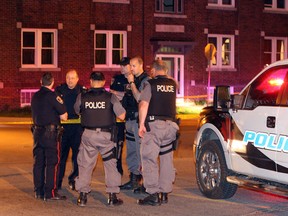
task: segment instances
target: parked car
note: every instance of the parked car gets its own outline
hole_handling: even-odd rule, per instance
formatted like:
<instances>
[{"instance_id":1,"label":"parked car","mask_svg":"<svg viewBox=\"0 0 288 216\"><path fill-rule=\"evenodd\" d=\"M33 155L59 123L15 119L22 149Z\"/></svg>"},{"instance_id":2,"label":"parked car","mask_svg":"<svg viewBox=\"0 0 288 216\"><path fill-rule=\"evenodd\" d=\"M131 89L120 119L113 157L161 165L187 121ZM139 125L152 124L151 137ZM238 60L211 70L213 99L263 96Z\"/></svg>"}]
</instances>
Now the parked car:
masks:
<instances>
[{"instance_id":1,"label":"parked car","mask_svg":"<svg viewBox=\"0 0 288 216\"><path fill-rule=\"evenodd\" d=\"M200 114L197 134L194 141L193 148L193 152L195 156L196 173L197 183L200 190L206 197L217 199L223 199L232 197L236 192L238 185L245 186L274 193L283 195L288 194L288 59L273 63L265 68L237 95L230 95L229 86L217 86L214 91L213 106L203 108Z\"/></svg>"}]
</instances>

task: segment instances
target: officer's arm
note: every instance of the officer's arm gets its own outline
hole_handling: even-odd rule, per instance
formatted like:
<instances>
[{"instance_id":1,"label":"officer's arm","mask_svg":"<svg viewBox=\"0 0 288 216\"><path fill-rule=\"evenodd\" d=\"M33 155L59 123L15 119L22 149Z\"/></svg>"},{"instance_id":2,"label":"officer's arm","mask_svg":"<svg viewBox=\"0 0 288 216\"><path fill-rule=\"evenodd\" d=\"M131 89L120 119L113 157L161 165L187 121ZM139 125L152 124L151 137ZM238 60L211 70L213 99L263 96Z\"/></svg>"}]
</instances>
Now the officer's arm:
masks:
<instances>
[{"instance_id":1,"label":"officer's arm","mask_svg":"<svg viewBox=\"0 0 288 216\"><path fill-rule=\"evenodd\" d=\"M124 119L125 121L126 113L127 112L125 112L121 114L116 117L123 121Z\"/></svg>"},{"instance_id":2,"label":"officer's arm","mask_svg":"<svg viewBox=\"0 0 288 216\"><path fill-rule=\"evenodd\" d=\"M76 101L74 105L74 109L75 113L79 115L80 113L81 98L81 93L79 94L78 95L76 99Z\"/></svg>"},{"instance_id":3,"label":"officer's arm","mask_svg":"<svg viewBox=\"0 0 288 216\"><path fill-rule=\"evenodd\" d=\"M139 102L140 95L141 93L137 88L134 82L133 81L130 85L133 95L136 101Z\"/></svg>"},{"instance_id":4,"label":"officer's arm","mask_svg":"<svg viewBox=\"0 0 288 216\"><path fill-rule=\"evenodd\" d=\"M146 131L145 122L147 116L149 105L150 100L152 95L151 94L151 87L149 83L147 82L144 86L144 88L142 92L141 93L140 98L140 102L138 107L139 115L139 129L138 133L140 137L143 137L147 130Z\"/></svg>"},{"instance_id":5,"label":"officer's arm","mask_svg":"<svg viewBox=\"0 0 288 216\"><path fill-rule=\"evenodd\" d=\"M116 95L112 94L111 98L111 102L113 105L113 110L117 117L118 118L121 120L125 120L126 115L126 111L123 107Z\"/></svg>"},{"instance_id":6,"label":"officer's arm","mask_svg":"<svg viewBox=\"0 0 288 216\"><path fill-rule=\"evenodd\" d=\"M139 126L144 126L145 120L147 115L149 104L149 102L142 100L141 100L139 104Z\"/></svg>"},{"instance_id":7,"label":"officer's arm","mask_svg":"<svg viewBox=\"0 0 288 216\"><path fill-rule=\"evenodd\" d=\"M60 119L63 121L66 121L68 118L68 113L66 111L64 114L60 115Z\"/></svg>"},{"instance_id":8,"label":"officer's arm","mask_svg":"<svg viewBox=\"0 0 288 216\"><path fill-rule=\"evenodd\" d=\"M68 115L66 107L64 103L64 102L60 96L57 96L55 101L55 95L54 91L51 95L52 103L54 106L54 107L59 115L60 119L61 120L66 121L68 119Z\"/></svg>"}]
</instances>

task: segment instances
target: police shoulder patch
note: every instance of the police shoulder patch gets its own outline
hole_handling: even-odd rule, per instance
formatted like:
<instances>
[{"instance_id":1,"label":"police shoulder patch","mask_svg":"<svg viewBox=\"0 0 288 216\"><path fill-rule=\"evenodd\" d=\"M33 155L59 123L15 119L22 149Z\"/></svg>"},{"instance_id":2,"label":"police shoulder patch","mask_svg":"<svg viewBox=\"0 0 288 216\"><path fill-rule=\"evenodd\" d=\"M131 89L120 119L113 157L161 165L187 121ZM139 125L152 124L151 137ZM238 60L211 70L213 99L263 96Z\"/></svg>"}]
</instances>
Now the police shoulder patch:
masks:
<instances>
[{"instance_id":1,"label":"police shoulder patch","mask_svg":"<svg viewBox=\"0 0 288 216\"><path fill-rule=\"evenodd\" d=\"M56 99L60 104L64 104L64 102L60 96L57 96Z\"/></svg>"}]
</instances>

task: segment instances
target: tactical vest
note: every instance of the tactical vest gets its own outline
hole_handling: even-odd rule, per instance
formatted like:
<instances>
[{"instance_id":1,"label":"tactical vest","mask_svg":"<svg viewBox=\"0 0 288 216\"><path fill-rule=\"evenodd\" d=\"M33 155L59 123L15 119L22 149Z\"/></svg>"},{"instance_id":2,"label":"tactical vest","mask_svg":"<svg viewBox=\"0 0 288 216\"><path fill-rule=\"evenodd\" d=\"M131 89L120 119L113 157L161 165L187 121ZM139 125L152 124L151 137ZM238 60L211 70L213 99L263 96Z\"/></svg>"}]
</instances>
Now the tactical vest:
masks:
<instances>
[{"instance_id":1,"label":"tactical vest","mask_svg":"<svg viewBox=\"0 0 288 216\"><path fill-rule=\"evenodd\" d=\"M151 86L152 96L149 105L147 116L160 116L172 118L175 118L176 112L176 84L174 80L170 79L166 76L158 76L154 79L148 80Z\"/></svg>"},{"instance_id":2,"label":"tactical vest","mask_svg":"<svg viewBox=\"0 0 288 216\"><path fill-rule=\"evenodd\" d=\"M126 114L127 118L132 113L138 112L138 104L134 97L131 89L127 89L126 87L126 91L124 96L122 100L122 104L125 109L127 113ZM148 74L145 72L143 72L139 77L135 77L135 84L138 90L140 91L143 89L140 89L141 84L144 80L149 78Z\"/></svg>"},{"instance_id":3,"label":"tactical vest","mask_svg":"<svg viewBox=\"0 0 288 216\"><path fill-rule=\"evenodd\" d=\"M103 88L92 88L86 93L82 94L81 101L81 107L80 105L81 113L81 124L83 127L100 128L108 128L115 124L115 115L113 111L113 106L111 102L111 98L112 94L108 92Z\"/></svg>"}]
</instances>

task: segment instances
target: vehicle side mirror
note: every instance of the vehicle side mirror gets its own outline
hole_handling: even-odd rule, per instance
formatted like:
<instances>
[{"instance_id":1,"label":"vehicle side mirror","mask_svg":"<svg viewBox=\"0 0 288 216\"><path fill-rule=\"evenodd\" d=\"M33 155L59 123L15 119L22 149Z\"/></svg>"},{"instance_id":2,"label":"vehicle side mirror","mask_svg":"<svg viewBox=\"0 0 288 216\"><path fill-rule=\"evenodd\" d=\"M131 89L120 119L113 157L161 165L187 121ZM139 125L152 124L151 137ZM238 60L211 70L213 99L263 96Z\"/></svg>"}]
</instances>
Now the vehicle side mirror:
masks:
<instances>
[{"instance_id":1,"label":"vehicle side mirror","mask_svg":"<svg viewBox=\"0 0 288 216\"><path fill-rule=\"evenodd\" d=\"M220 110L227 111L230 107L231 98L230 91L230 86L216 86L216 88L214 90L213 106L215 110Z\"/></svg>"},{"instance_id":2,"label":"vehicle side mirror","mask_svg":"<svg viewBox=\"0 0 288 216\"><path fill-rule=\"evenodd\" d=\"M237 110L242 108L244 100L244 96L242 95L233 95L232 99L231 108L233 108L233 110Z\"/></svg>"}]
</instances>

